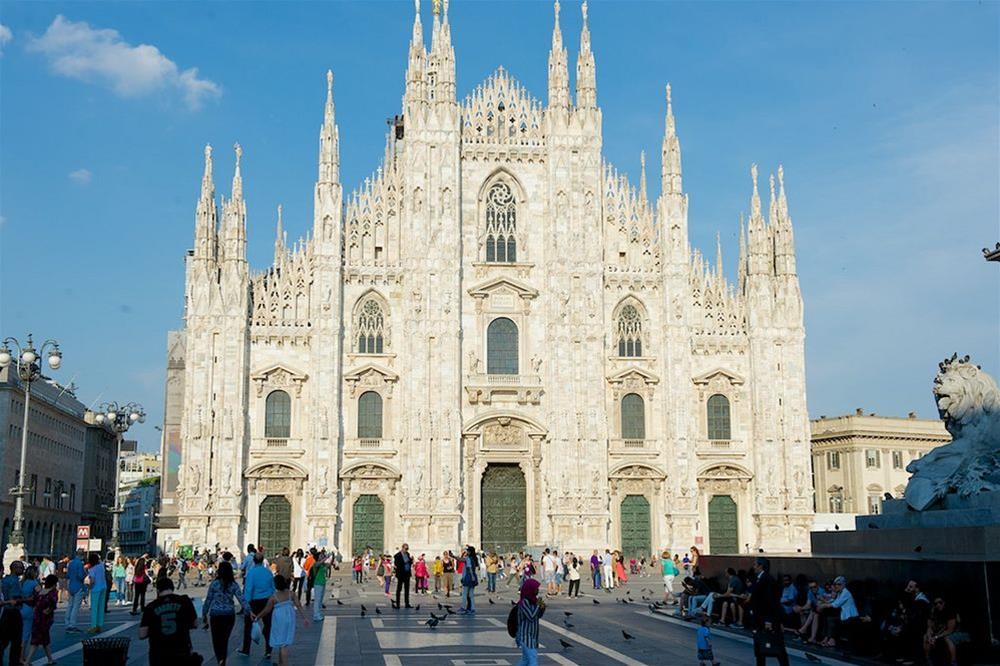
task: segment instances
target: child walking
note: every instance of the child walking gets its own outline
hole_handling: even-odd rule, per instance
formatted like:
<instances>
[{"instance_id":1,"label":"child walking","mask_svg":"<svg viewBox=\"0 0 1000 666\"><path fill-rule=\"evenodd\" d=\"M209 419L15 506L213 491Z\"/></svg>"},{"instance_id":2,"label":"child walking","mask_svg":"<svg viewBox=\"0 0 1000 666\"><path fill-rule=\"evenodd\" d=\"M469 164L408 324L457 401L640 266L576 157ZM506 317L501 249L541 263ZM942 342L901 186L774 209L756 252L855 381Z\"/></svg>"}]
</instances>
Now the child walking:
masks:
<instances>
[{"instance_id":1,"label":"child walking","mask_svg":"<svg viewBox=\"0 0 1000 666\"><path fill-rule=\"evenodd\" d=\"M31 625L30 645L27 650L24 663L32 664L32 657L37 647L41 646L47 658L47 665L56 664L50 646L50 630L54 620L54 615L58 602L58 594L57 587L59 580L55 574L49 574L43 581L43 591L37 596L33 612L33 621Z\"/></svg>"},{"instance_id":2,"label":"child walking","mask_svg":"<svg viewBox=\"0 0 1000 666\"><path fill-rule=\"evenodd\" d=\"M706 664L711 664L711 666L719 666L719 661L715 659L711 644L711 633L709 628L710 618L706 613L699 616L700 626L697 631L696 637L697 651L697 655L699 666L706 666Z\"/></svg>"},{"instance_id":3,"label":"child walking","mask_svg":"<svg viewBox=\"0 0 1000 666\"><path fill-rule=\"evenodd\" d=\"M421 554L414 566L414 573L416 580L416 592L426 594L428 590L428 575L429 573L424 554Z\"/></svg>"},{"instance_id":4,"label":"child walking","mask_svg":"<svg viewBox=\"0 0 1000 666\"><path fill-rule=\"evenodd\" d=\"M259 614L251 614L251 619L254 620L270 613L272 617L271 622L270 643L271 649L278 649L278 666L289 666L289 648L293 645L295 636L295 615L297 611L306 627L310 626L310 622L296 596L289 591L289 582L281 575L275 575L274 580L275 592L268 600L266 605ZM321 600L317 599L315 603L319 604Z\"/></svg>"}]
</instances>

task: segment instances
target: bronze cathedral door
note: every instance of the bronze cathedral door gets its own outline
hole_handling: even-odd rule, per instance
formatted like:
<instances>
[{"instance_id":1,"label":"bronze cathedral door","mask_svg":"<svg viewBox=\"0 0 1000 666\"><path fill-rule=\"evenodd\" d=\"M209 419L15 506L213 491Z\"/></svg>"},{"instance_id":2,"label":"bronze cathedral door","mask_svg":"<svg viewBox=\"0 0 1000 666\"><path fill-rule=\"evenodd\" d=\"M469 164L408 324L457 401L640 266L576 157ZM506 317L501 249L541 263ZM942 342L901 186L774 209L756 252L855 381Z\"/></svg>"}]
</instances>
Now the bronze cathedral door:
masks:
<instances>
[{"instance_id":1,"label":"bronze cathedral door","mask_svg":"<svg viewBox=\"0 0 1000 666\"><path fill-rule=\"evenodd\" d=\"M482 515L481 546L486 552L509 553L523 549L527 544L526 520L527 516L526 495L526 481L523 473L517 464L489 464L482 477L481 494Z\"/></svg>"},{"instance_id":2,"label":"bronze cathedral door","mask_svg":"<svg viewBox=\"0 0 1000 666\"><path fill-rule=\"evenodd\" d=\"M264 552L270 554L277 553L284 547L291 547L291 505L286 497L278 495L272 495L266 497L261 503L259 511L259 531L258 546L265 548Z\"/></svg>"}]
</instances>

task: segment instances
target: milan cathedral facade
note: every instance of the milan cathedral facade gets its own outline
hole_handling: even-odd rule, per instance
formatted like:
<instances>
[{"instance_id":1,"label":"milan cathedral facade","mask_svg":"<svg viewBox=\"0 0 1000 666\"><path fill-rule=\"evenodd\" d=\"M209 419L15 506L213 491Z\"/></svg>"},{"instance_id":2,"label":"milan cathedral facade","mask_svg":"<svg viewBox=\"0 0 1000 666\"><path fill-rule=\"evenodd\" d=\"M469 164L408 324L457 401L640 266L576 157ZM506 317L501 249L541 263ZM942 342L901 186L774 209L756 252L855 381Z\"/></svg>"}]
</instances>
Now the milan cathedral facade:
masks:
<instances>
[{"instance_id":1,"label":"milan cathedral facade","mask_svg":"<svg viewBox=\"0 0 1000 666\"><path fill-rule=\"evenodd\" d=\"M346 198L342 190L332 74L328 73L312 232L289 246L279 220L273 265L257 273L246 263L247 219L238 146L231 194L216 201L211 150L207 148L192 250L187 255L184 329L170 336L167 419L180 453L175 502L180 544L229 547L327 544L347 554L370 546L387 551L405 541L418 553L468 544L503 551L548 544L581 552L608 545L639 554L699 546L708 553L807 549L813 510L804 364L803 309L782 171L770 179L770 200L764 213L753 166L748 219L740 237L738 282L726 282L719 250L713 264L688 244L688 198L682 186L681 152L668 85L658 199L648 200L644 157L638 188L603 159L595 60L584 11L573 96L557 6L548 65L547 104L531 96L508 72L500 68L464 99L456 98L456 63L447 11L435 3L428 50L419 11L414 19L402 105L376 171Z\"/></svg>"}]
</instances>

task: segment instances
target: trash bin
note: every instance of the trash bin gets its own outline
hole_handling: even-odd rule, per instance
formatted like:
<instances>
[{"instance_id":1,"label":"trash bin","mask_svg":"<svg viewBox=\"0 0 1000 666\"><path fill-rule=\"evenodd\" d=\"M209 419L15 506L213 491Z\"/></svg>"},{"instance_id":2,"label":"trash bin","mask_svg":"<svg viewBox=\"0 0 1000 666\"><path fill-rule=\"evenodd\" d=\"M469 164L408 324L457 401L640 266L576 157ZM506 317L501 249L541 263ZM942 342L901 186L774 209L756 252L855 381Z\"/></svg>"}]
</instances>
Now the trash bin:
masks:
<instances>
[{"instance_id":1,"label":"trash bin","mask_svg":"<svg viewBox=\"0 0 1000 666\"><path fill-rule=\"evenodd\" d=\"M126 637L115 637L93 638L82 641L83 666L125 666L127 661L130 639Z\"/></svg>"}]
</instances>

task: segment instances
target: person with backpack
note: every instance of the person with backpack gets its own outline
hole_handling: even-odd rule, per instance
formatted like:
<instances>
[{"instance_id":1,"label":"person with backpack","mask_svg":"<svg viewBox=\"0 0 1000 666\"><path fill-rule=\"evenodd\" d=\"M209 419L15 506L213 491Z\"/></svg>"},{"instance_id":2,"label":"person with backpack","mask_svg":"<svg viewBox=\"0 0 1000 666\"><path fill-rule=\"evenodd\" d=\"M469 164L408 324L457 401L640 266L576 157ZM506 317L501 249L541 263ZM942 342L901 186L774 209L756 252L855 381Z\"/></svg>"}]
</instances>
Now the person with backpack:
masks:
<instances>
[{"instance_id":1,"label":"person with backpack","mask_svg":"<svg viewBox=\"0 0 1000 666\"><path fill-rule=\"evenodd\" d=\"M182 557L179 562L177 570L178 572L178 589L187 589L186 576L189 569L189 565L188 560Z\"/></svg>"},{"instance_id":2,"label":"person with backpack","mask_svg":"<svg viewBox=\"0 0 1000 666\"><path fill-rule=\"evenodd\" d=\"M538 594L541 584L535 579L526 577L520 591L520 598L516 606L511 609L507 623L508 634L515 639L517 646L521 648L521 658L516 666L538 666L538 648L539 624L545 610L544 600L538 600Z\"/></svg>"}]
</instances>

